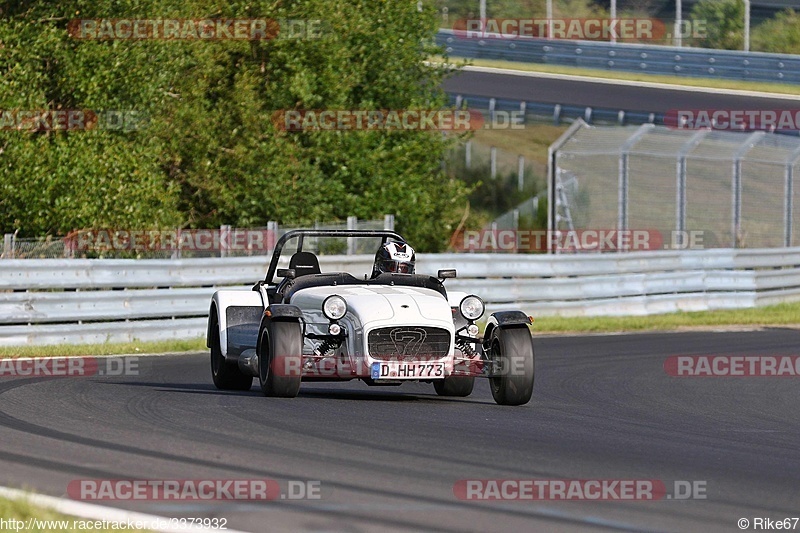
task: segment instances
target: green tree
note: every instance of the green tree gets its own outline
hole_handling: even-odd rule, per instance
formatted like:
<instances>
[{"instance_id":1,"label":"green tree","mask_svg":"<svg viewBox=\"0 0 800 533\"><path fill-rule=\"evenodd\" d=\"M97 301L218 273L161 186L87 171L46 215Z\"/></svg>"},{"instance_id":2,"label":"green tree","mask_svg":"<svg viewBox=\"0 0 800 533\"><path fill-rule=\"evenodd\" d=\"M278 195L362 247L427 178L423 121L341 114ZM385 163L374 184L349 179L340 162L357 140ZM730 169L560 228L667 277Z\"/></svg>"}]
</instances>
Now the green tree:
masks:
<instances>
[{"instance_id":1,"label":"green tree","mask_svg":"<svg viewBox=\"0 0 800 533\"><path fill-rule=\"evenodd\" d=\"M23 235L62 234L77 228L125 227L142 229L174 226L215 227L221 224L261 226L274 219L285 225L356 216L367 219L394 212L399 228L420 250L441 250L458 220L468 188L442 173L441 160L454 139L423 131L348 131L289 133L276 128L271 118L277 109L439 109L447 102L440 85L446 70L423 62L430 54L442 52L430 44L438 22L433 6L418 10L416 1L352 1L300 0L277 3L266 0L241 1L191 0L68 0L57 3L29 0L0 3L0 110L41 109L131 110L150 118L146 128L132 131L32 132L0 131L0 218L5 232L20 229ZM325 33L320 39L277 39L269 41L175 41L75 40L67 34L67 23L74 18L239 18L316 19L324 21Z\"/></svg>"},{"instance_id":2,"label":"green tree","mask_svg":"<svg viewBox=\"0 0 800 533\"><path fill-rule=\"evenodd\" d=\"M702 47L718 49L740 50L743 48L744 18L745 9L743 0L700 0L692 10L690 18L695 22L701 21L706 29L706 36L697 40L695 44Z\"/></svg>"},{"instance_id":3,"label":"green tree","mask_svg":"<svg viewBox=\"0 0 800 533\"><path fill-rule=\"evenodd\" d=\"M755 28L752 35L752 49L757 51L792 54L800 54L800 14L793 10L787 10L776 15L774 19L766 21Z\"/></svg>"}]
</instances>

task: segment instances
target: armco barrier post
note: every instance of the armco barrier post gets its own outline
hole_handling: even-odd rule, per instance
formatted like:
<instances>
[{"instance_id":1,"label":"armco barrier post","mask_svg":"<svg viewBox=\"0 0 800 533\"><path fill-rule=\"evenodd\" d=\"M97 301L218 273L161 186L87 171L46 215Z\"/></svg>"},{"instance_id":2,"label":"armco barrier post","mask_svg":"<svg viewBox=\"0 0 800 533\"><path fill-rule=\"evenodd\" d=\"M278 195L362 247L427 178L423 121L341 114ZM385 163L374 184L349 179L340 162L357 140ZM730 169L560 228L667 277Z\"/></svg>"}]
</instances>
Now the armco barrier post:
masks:
<instances>
[{"instance_id":1,"label":"armco barrier post","mask_svg":"<svg viewBox=\"0 0 800 533\"><path fill-rule=\"evenodd\" d=\"M230 225L220 225L220 240L222 243L226 243L230 241L230 237L231 227ZM220 257L227 257L228 253L225 245L220 245Z\"/></svg>"},{"instance_id":2,"label":"armco barrier post","mask_svg":"<svg viewBox=\"0 0 800 533\"><path fill-rule=\"evenodd\" d=\"M347 230L353 230L357 229L357 216L347 216ZM347 255L353 255L355 252L355 243L354 238L348 236L347 241Z\"/></svg>"},{"instance_id":3,"label":"armco barrier post","mask_svg":"<svg viewBox=\"0 0 800 533\"><path fill-rule=\"evenodd\" d=\"M800 147L793 151L786 161L785 174L785 181L784 188L785 194L784 217L784 247L791 247L792 241L793 212L794 180L794 166L800 159Z\"/></svg>"}]
</instances>

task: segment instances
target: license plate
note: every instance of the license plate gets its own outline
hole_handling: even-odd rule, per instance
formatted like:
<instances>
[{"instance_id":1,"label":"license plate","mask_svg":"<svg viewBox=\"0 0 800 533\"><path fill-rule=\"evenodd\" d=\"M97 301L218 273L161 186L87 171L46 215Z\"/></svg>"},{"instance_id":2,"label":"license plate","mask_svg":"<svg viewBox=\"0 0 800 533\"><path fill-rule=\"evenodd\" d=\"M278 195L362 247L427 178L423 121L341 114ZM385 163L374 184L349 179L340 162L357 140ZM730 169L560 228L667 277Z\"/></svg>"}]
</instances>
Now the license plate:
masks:
<instances>
[{"instance_id":1,"label":"license plate","mask_svg":"<svg viewBox=\"0 0 800 533\"><path fill-rule=\"evenodd\" d=\"M389 379L393 380L402 379L411 379L444 378L444 362L438 362L429 363L421 362L406 362L392 361L390 362L373 362L371 369L371 376L372 380Z\"/></svg>"}]
</instances>

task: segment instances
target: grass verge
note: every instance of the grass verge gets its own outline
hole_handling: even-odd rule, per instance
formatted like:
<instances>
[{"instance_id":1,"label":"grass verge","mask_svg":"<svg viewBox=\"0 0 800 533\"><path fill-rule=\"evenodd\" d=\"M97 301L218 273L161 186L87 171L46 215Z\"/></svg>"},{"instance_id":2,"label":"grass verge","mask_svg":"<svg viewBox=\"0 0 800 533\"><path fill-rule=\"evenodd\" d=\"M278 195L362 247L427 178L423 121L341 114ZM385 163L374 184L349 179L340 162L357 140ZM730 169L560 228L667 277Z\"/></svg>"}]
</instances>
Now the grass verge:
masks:
<instances>
[{"instance_id":1,"label":"grass verge","mask_svg":"<svg viewBox=\"0 0 800 533\"><path fill-rule=\"evenodd\" d=\"M64 515L47 508L35 505L25 500L15 500L0 498L0 517L5 521L3 530L8 531L43 532L76 533L88 531L88 521L95 525L97 521ZM112 531L112 529L96 529L92 527L91 531L103 533ZM9 520L14 520L18 522L9 523Z\"/></svg>"},{"instance_id":2,"label":"grass verge","mask_svg":"<svg viewBox=\"0 0 800 533\"><path fill-rule=\"evenodd\" d=\"M449 63L458 64L463 61L467 61L469 65L516 70L526 72L538 72L631 81L639 81L683 86L739 90L795 95L800 95L800 86L780 83L711 79L713 78L695 78L627 72L622 72L575 67L497 60L476 59L449 57ZM432 58L431 61L441 62L441 58Z\"/></svg>"},{"instance_id":3,"label":"grass verge","mask_svg":"<svg viewBox=\"0 0 800 533\"><path fill-rule=\"evenodd\" d=\"M6 347L0 348L0 358L19 357L77 356L119 355L126 354L153 354L175 352L202 351L207 350L204 338L189 340L174 340L150 342L110 343L101 344L36 346Z\"/></svg>"},{"instance_id":4,"label":"grass verge","mask_svg":"<svg viewBox=\"0 0 800 533\"><path fill-rule=\"evenodd\" d=\"M775 327L800 326L800 301L770 306L746 309L669 313L660 315L609 317L567 317L545 316L535 319L533 331L537 333L599 333L643 331L662 331L701 328L706 329L718 327Z\"/></svg>"}]
</instances>

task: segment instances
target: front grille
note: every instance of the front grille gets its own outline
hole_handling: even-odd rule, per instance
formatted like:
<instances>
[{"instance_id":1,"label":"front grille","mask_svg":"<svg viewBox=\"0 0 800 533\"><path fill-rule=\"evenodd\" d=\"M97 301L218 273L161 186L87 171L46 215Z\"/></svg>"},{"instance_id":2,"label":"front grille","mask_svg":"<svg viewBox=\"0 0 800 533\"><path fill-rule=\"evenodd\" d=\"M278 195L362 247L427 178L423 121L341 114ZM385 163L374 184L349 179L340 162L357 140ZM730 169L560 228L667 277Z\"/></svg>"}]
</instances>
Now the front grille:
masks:
<instances>
[{"instance_id":1,"label":"front grille","mask_svg":"<svg viewBox=\"0 0 800 533\"><path fill-rule=\"evenodd\" d=\"M418 360L439 359L448 355L451 341L451 335L449 331L442 328L418 326L402 326L379 328L371 331L368 336L368 348L370 356L379 360Z\"/></svg>"}]
</instances>

